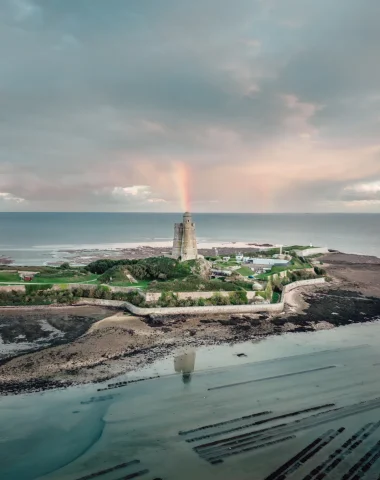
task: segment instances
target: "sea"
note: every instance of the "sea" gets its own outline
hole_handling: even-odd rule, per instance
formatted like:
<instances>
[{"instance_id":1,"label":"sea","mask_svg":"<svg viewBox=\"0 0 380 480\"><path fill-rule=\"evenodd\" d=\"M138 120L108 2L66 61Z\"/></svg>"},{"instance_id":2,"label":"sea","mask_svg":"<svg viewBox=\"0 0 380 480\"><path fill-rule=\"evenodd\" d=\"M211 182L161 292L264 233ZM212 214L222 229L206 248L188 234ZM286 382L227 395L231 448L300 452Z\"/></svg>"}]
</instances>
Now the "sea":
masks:
<instances>
[{"instance_id":1,"label":"sea","mask_svg":"<svg viewBox=\"0 0 380 480\"><path fill-rule=\"evenodd\" d=\"M39 265L64 258L63 251L83 249L112 249L140 245L156 245L171 241L173 237L173 224L182 220L182 214L177 213L24 213L0 213L0 256L12 258L15 264L24 265ZM219 245L224 242L268 243L287 245L295 244L321 246L339 250L344 252L380 256L380 214L270 214L194 213L192 218L195 222L198 242Z\"/></svg>"}]
</instances>

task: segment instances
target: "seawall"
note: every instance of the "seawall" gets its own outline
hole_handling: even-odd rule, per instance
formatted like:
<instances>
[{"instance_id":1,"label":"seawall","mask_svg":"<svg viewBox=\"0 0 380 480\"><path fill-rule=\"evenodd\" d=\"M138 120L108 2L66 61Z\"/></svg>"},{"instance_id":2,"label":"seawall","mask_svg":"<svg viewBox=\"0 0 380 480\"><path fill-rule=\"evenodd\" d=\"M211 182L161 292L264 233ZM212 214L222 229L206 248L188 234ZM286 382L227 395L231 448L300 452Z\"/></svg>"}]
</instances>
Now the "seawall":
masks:
<instances>
[{"instance_id":1,"label":"seawall","mask_svg":"<svg viewBox=\"0 0 380 480\"><path fill-rule=\"evenodd\" d=\"M266 312L273 313L278 313L283 311L286 303L286 293L298 287L324 284L326 280L322 277L320 278L297 281L285 286L281 296L280 302L272 304L227 305L225 306L213 306L175 307L165 307L143 308L135 306L128 302L109 300L83 298L76 304L81 305L96 305L103 306L124 307L135 315L139 316L160 315L164 316L179 315L196 315L219 314L237 314Z\"/></svg>"}]
</instances>

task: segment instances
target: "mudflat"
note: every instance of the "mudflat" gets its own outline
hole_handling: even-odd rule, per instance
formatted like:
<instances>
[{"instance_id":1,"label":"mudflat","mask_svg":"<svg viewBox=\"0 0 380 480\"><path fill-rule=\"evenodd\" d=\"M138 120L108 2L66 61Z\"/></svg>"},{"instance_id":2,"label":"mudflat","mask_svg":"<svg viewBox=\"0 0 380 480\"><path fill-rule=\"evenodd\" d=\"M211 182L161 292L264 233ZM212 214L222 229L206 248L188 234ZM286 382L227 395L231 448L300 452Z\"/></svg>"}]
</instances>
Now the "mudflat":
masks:
<instances>
[{"instance_id":1,"label":"mudflat","mask_svg":"<svg viewBox=\"0 0 380 480\"><path fill-rule=\"evenodd\" d=\"M380 258L372 256L345 254L339 253L330 253L320 258L324 263L324 267L328 273L334 280L336 284L341 284L344 290L355 291L363 295L370 296L380 297Z\"/></svg>"}]
</instances>

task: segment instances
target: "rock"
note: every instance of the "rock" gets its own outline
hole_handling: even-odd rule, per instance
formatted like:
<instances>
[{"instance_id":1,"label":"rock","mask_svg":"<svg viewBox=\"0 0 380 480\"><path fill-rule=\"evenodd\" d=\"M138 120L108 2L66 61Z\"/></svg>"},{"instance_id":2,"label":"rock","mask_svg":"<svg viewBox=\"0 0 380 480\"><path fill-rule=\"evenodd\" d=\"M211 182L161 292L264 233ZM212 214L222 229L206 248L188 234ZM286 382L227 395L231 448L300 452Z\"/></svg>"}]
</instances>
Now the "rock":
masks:
<instances>
[{"instance_id":1,"label":"rock","mask_svg":"<svg viewBox=\"0 0 380 480\"><path fill-rule=\"evenodd\" d=\"M171 327L163 326L161 330L165 333L171 332L172 330L172 328Z\"/></svg>"},{"instance_id":2,"label":"rock","mask_svg":"<svg viewBox=\"0 0 380 480\"><path fill-rule=\"evenodd\" d=\"M154 327L158 327L163 325L164 323L161 318L154 315L149 315L147 318L147 322L150 326Z\"/></svg>"}]
</instances>

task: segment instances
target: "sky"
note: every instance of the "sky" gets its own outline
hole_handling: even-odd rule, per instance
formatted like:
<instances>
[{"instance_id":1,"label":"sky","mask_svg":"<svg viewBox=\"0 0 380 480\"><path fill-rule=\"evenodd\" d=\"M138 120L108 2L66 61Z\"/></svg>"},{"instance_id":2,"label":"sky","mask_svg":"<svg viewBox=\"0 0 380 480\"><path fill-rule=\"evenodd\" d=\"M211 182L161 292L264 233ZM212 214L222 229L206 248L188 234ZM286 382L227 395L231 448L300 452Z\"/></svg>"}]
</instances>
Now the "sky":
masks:
<instances>
[{"instance_id":1,"label":"sky","mask_svg":"<svg viewBox=\"0 0 380 480\"><path fill-rule=\"evenodd\" d=\"M182 211L188 209L200 212L380 212L380 0L0 0L0 211Z\"/></svg>"}]
</instances>

